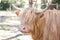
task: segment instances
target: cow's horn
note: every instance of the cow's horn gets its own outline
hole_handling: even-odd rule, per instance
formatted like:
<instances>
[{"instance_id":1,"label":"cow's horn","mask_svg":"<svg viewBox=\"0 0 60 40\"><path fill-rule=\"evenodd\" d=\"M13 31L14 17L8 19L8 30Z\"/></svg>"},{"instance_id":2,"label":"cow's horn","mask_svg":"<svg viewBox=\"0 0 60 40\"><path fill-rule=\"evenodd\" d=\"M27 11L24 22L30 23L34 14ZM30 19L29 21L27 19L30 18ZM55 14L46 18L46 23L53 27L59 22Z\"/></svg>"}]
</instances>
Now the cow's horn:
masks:
<instances>
[{"instance_id":1,"label":"cow's horn","mask_svg":"<svg viewBox=\"0 0 60 40\"><path fill-rule=\"evenodd\" d=\"M11 5L17 10L21 10L23 8L19 8L13 4Z\"/></svg>"}]
</instances>

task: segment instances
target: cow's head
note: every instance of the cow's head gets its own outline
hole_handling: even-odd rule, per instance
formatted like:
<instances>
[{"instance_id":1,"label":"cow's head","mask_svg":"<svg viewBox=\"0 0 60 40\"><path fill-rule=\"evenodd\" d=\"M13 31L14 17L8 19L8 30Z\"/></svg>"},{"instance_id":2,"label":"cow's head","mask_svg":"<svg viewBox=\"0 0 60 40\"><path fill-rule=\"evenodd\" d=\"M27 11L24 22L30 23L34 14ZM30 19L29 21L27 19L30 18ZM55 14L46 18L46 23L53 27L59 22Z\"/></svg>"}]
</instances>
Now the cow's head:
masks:
<instances>
[{"instance_id":1,"label":"cow's head","mask_svg":"<svg viewBox=\"0 0 60 40\"><path fill-rule=\"evenodd\" d=\"M31 33L35 30L34 29L37 25L40 26L43 20L41 20L44 16L44 12L40 12L36 10L33 8L27 8L19 12L19 15L17 15L19 18L21 23L19 27L18 27L21 32L26 33Z\"/></svg>"},{"instance_id":2,"label":"cow's head","mask_svg":"<svg viewBox=\"0 0 60 40\"><path fill-rule=\"evenodd\" d=\"M41 12L36 12L36 10L32 8L28 8L23 11L20 11L20 14L18 15L21 23L19 27L19 30L24 33L29 33L33 32L34 27L36 26L38 21L41 22L39 20L45 15L40 13Z\"/></svg>"},{"instance_id":3,"label":"cow's head","mask_svg":"<svg viewBox=\"0 0 60 40\"><path fill-rule=\"evenodd\" d=\"M33 32L34 29L38 24L39 26L42 25L41 23L42 23L42 20L41 19L44 17L44 13L48 8L49 7L49 3L45 5L47 5L46 9L42 10L42 11L37 11L37 10L35 10L34 8L31 8L31 7L21 10L14 6L16 9L18 9L18 11L16 12L18 17L19 17L21 23L19 27L19 29L21 32L23 32L23 33L30 33ZM19 10L20 10L20 11Z\"/></svg>"}]
</instances>

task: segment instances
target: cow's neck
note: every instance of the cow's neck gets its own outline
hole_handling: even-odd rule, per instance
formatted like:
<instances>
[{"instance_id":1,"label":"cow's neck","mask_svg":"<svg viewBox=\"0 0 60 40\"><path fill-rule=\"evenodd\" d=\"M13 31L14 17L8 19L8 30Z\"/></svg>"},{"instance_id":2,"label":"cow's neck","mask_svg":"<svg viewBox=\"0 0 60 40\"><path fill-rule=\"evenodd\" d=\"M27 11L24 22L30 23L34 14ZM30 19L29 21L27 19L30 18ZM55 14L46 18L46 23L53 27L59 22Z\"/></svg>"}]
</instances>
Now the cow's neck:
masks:
<instances>
[{"instance_id":1,"label":"cow's neck","mask_svg":"<svg viewBox=\"0 0 60 40\"><path fill-rule=\"evenodd\" d=\"M56 27L57 27L56 22L56 15L57 14L53 13L53 11L50 11L44 15L46 15L46 25L44 29L44 40L58 40L57 30Z\"/></svg>"},{"instance_id":2,"label":"cow's neck","mask_svg":"<svg viewBox=\"0 0 60 40\"><path fill-rule=\"evenodd\" d=\"M37 27L34 28L36 29L32 32L32 36L33 40L43 40L43 31L41 27L41 29Z\"/></svg>"},{"instance_id":3,"label":"cow's neck","mask_svg":"<svg viewBox=\"0 0 60 40\"><path fill-rule=\"evenodd\" d=\"M37 31L37 33L33 34L32 35L33 40L43 40L43 33L41 31L40 35Z\"/></svg>"},{"instance_id":4,"label":"cow's neck","mask_svg":"<svg viewBox=\"0 0 60 40\"><path fill-rule=\"evenodd\" d=\"M33 30L32 37L33 37L33 40L43 40L43 31L44 31L44 25L45 25L45 18L41 19L41 20L38 20L37 24L35 25L34 31ZM39 19L39 18L38 18Z\"/></svg>"}]
</instances>

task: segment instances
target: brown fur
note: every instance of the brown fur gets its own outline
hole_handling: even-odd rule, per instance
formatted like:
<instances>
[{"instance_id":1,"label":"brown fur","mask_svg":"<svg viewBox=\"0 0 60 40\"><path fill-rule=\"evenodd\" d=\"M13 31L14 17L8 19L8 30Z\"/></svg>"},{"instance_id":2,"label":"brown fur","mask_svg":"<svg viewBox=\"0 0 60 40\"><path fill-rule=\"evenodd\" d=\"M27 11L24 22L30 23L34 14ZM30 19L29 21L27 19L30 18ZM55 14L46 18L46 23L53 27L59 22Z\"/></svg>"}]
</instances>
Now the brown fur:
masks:
<instances>
[{"instance_id":1,"label":"brown fur","mask_svg":"<svg viewBox=\"0 0 60 40\"><path fill-rule=\"evenodd\" d=\"M19 16L21 20L20 21L21 21L21 24L23 24L26 27L28 28L29 32L23 32L23 33L30 33L32 35L33 40L60 40L59 38L59 30L60 28L59 27L60 27L60 25L59 25L60 23L59 23L60 21L58 20L59 19L59 16L60 14L58 15L58 13L57 12L55 12L56 10L53 11L46 11L38 14L36 13L36 10L32 9L32 8L27 8L26 10L23 11L23 12L21 12L21 14ZM30 27L30 30L29 30ZM27 26L28 25L28 26ZM22 32L22 31L21 32Z\"/></svg>"}]
</instances>

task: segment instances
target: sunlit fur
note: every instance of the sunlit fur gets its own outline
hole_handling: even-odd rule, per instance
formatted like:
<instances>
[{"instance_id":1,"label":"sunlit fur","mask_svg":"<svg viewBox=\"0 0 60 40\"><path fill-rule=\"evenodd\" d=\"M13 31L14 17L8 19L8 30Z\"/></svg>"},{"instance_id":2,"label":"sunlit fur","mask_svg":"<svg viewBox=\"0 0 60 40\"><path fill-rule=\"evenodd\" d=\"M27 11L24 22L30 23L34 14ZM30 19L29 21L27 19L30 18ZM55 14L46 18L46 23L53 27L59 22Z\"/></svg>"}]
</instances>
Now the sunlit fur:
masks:
<instances>
[{"instance_id":1,"label":"sunlit fur","mask_svg":"<svg viewBox=\"0 0 60 40\"><path fill-rule=\"evenodd\" d=\"M57 20L57 17L60 17L58 15L57 12L55 14L54 11L48 11L46 10L45 12L42 12L42 13L37 13L35 9L32 8L27 8L27 9L20 11L20 14L18 16L20 18L21 24L24 25L27 28L27 31L23 31L22 29L21 32L23 32L23 33L30 33L32 35L33 40L59 40L59 36L58 36L59 33L58 31L59 31L59 28L56 27L59 27L60 25L58 25L59 24L58 22L60 22L59 20ZM56 16L57 16L57 17ZM59 19L59 18L58 18ZM21 28L20 29L21 29ZM58 31L57 31L58 30Z\"/></svg>"}]
</instances>

